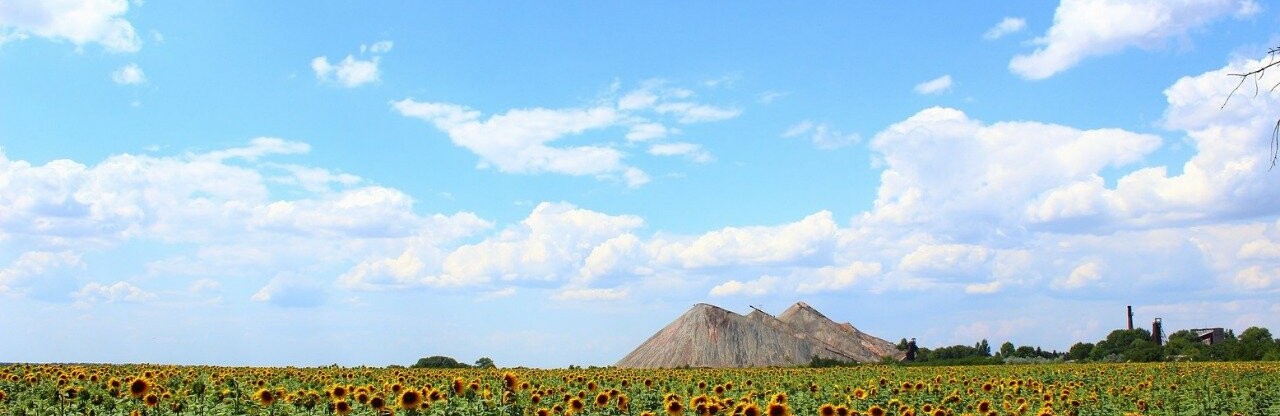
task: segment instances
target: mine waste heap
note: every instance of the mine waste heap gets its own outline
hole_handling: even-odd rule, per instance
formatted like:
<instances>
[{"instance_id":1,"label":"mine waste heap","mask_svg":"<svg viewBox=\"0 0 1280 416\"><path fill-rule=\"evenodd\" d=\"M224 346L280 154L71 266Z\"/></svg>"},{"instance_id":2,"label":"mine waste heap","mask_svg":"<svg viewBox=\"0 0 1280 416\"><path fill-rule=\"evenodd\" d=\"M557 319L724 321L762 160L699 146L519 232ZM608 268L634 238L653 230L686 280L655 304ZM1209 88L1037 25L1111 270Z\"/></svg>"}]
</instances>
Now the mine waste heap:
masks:
<instances>
[{"instance_id":1,"label":"mine waste heap","mask_svg":"<svg viewBox=\"0 0 1280 416\"><path fill-rule=\"evenodd\" d=\"M755 308L750 314L743 316L710 304L699 303L659 331L616 364L623 368L724 367L781 367L807 365L815 358L875 363L885 357L901 360L904 355L892 343L862 332L848 323L836 323L805 303L798 302L776 317Z\"/></svg>"}]
</instances>

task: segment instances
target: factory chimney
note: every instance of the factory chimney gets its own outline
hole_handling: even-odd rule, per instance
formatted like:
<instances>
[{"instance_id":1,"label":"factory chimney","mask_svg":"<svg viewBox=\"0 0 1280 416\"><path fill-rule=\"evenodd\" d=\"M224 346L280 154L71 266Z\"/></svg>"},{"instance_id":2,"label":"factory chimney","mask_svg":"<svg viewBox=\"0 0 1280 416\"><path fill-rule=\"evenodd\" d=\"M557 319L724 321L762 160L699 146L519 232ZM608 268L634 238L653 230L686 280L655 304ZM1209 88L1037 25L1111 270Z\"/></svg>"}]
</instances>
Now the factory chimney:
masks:
<instances>
[{"instance_id":1,"label":"factory chimney","mask_svg":"<svg viewBox=\"0 0 1280 416\"><path fill-rule=\"evenodd\" d=\"M1128 324L1128 330L1132 330L1134 329L1133 324L1133 312L1131 304L1130 306L1127 306Z\"/></svg>"}]
</instances>

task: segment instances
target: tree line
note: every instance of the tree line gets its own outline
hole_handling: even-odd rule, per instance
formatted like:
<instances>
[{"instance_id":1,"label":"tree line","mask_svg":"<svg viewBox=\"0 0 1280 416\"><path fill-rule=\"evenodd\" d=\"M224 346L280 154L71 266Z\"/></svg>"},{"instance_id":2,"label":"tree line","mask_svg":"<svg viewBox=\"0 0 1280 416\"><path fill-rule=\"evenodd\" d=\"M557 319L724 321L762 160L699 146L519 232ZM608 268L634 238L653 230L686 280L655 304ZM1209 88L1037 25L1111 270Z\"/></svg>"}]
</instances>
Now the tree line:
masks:
<instances>
[{"instance_id":1,"label":"tree line","mask_svg":"<svg viewBox=\"0 0 1280 416\"><path fill-rule=\"evenodd\" d=\"M1172 333L1162 345L1157 345L1149 331L1140 328L1131 330L1122 329L1114 330L1105 338L1094 343L1078 342L1064 352L1044 350L1040 347L1016 346L1010 342L1004 342L994 353L986 338L973 345L956 345L937 348L919 348L915 362L922 365L960 365L993 364L1046 361L1111 362L1200 361L1280 361L1280 339L1276 339L1268 329L1263 327L1249 327L1238 336L1231 330L1226 330L1223 339L1211 345L1202 342L1197 334L1189 330L1182 330ZM904 337L896 346L901 351L906 351L908 342Z\"/></svg>"}]
</instances>

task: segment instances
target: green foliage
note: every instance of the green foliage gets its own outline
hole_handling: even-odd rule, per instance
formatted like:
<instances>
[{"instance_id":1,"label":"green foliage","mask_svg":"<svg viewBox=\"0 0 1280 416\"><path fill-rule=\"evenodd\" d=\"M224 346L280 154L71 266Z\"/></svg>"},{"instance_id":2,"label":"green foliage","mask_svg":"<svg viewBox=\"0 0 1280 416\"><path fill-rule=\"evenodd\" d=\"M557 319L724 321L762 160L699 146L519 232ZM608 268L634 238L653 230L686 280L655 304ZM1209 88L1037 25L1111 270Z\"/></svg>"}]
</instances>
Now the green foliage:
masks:
<instances>
[{"instance_id":1,"label":"green foliage","mask_svg":"<svg viewBox=\"0 0 1280 416\"><path fill-rule=\"evenodd\" d=\"M477 359L474 365L475 368L487 369L496 368L494 361L488 357L482 357Z\"/></svg>"},{"instance_id":2,"label":"green foliage","mask_svg":"<svg viewBox=\"0 0 1280 416\"><path fill-rule=\"evenodd\" d=\"M464 363L460 363L453 358L444 356L432 356L430 357L421 358L410 368L468 368L471 367Z\"/></svg>"},{"instance_id":3,"label":"green foliage","mask_svg":"<svg viewBox=\"0 0 1280 416\"><path fill-rule=\"evenodd\" d=\"M1071 360L1080 361L1088 359L1091 352L1095 347L1095 345L1091 343L1078 342L1070 347L1067 354L1067 359Z\"/></svg>"},{"instance_id":4,"label":"green foliage","mask_svg":"<svg viewBox=\"0 0 1280 416\"><path fill-rule=\"evenodd\" d=\"M999 352L1000 356L1005 357L1013 356L1015 352L1015 347L1013 343L1005 341L1001 346Z\"/></svg>"}]
</instances>

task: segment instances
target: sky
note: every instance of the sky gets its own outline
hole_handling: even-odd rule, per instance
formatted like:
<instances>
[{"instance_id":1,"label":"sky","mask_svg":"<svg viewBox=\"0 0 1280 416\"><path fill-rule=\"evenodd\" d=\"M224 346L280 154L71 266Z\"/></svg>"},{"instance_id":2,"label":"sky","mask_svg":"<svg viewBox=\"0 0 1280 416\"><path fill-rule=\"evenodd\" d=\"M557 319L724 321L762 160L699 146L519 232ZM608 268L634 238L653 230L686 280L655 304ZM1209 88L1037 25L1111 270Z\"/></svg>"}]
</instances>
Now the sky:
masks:
<instances>
[{"instance_id":1,"label":"sky","mask_svg":"<svg viewBox=\"0 0 1280 416\"><path fill-rule=\"evenodd\" d=\"M490 357L500 366L611 365L697 302L746 313L751 305L777 313L799 300L888 341L916 337L922 346L1010 342L1053 350L1098 340L1125 324L1125 305L1133 305L1140 327L1160 316L1168 333L1183 328L1264 326L1280 331L1280 170L1271 170L1270 137L1280 111L1272 73L1227 99L1242 72L1269 62L1266 51L1279 43L1280 5L1259 0L1065 0L1054 2L811 2L802 4L675 2L507 3L11 0L0 3L0 334L0 362L128 362L279 366L408 364L423 356Z\"/></svg>"}]
</instances>

